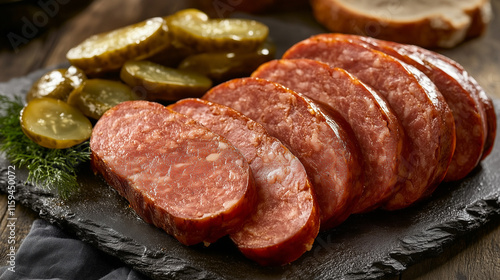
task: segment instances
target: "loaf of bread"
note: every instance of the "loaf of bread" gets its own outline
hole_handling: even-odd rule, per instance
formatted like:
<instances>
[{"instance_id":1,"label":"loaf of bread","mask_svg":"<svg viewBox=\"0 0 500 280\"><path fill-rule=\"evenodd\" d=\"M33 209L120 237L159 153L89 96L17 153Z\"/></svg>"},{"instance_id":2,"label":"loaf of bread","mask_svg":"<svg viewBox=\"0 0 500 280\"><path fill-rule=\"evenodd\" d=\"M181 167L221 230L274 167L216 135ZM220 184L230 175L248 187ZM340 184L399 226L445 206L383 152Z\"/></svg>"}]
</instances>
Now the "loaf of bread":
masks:
<instances>
[{"instance_id":1,"label":"loaf of bread","mask_svg":"<svg viewBox=\"0 0 500 280\"><path fill-rule=\"evenodd\" d=\"M427 0L423 1L403 0L311 0L311 4L316 20L330 30L336 32L364 35L387 40L416 45L428 48L451 48L469 38L480 36L485 30L492 17L491 4L489 0Z\"/></svg>"}]
</instances>

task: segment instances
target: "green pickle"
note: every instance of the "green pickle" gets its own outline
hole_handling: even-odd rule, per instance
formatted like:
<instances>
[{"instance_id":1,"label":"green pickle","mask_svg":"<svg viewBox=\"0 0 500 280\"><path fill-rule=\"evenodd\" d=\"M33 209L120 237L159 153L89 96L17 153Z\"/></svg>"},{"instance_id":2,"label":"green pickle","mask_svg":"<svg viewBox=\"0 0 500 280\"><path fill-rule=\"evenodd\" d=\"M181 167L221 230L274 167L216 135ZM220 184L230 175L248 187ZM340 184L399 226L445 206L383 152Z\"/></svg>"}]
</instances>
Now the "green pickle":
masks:
<instances>
[{"instance_id":1,"label":"green pickle","mask_svg":"<svg viewBox=\"0 0 500 280\"><path fill-rule=\"evenodd\" d=\"M71 65L68 69L57 69L50 71L44 75L34 83L28 92L25 99L28 102L36 98L47 97L58 99L64 101L66 101L70 93L86 79L86 75L79 69Z\"/></svg>"},{"instance_id":2,"label":"green pickle","mask_svg":"<svg viewBox=\"0 0 500 280\"><path fill-rule=\"evenodd\" d=\"M130 87L118 81L99 79L89 79L78 88L71 93L68 99L69 104L76 107L86 116L96 120L100 118L106 111L122 102L139 99L139 97L134 93Z\"/></svg>"},{"instance_id":3,"label":"green pickle","mask_svg":"<svg viewBox=\"0 0 500 280\"><path fill-rule=\"evenodd\" d=\"M275 46L269 42L265 42L258 50L250 52L210 53L202 53L189 56L180 63L178 67L180 69L195 71L208 77L215 82L222 82L234 78L249 76L250 74L262 64L274 58L275 52Z\"/></svg>"},{"instance_id":4,"label":"green pickle","mask_svg":"<svg viewBox=\"0 0 500 280\"><path fill-rule=\"evenodd\" d=\"M42 97L31 100L22 110L20 120L21 127L26 136L41 146L53 149L59 149L68 148L81 143L89 138L91 134L92 128L91 122L79 110L60 100L47 97Z\"/></svg>"},{"instance_id":5,"label":"green pickle","mask_svg":"<svg viewBox=\"0 0 500 280\"><path fill-rule=\"evenodd\" d=\"M176 68L182 60L191 55L198 53L195 49L181 43L173 38L171 44L167 47L161 51L151 57L147 58L147 60L164 66Z\"/></svg>"},{"instance_id":6,"label":"green pickle","mask_svg":"<svg viewBox=\"0 0 500 280\"><path fill-rule=\"evenodd\" d=\"M87 78L84 72L80 69L74 66L69 66L65 73L65 76L69 81L73 88L76 88L80 86Z\"/></svg>"},{"instance_id":7,"label":"green pickle","mask_svg":"<svg viewBox=\"0 0 500 280\"><path fill-rule=\"evenodd\" d=\"M213 83L249 75L260 65L274 58L275 47L267 41L269 31L267 26L257 21L245 19L212 19L205 13L196 9L186 9L165 17L156 17L107 32L91 36L67 52L66 56L71 66L65 69L57 69L49 71L34 83L26 95L27 104L22 111L20 120L23 131L29 138L44 147L56 149L67 148L85 141L90 137L92 126L89 118L97 120L109 109L124 101L143 99L158 101L176 101L183 98L200 97L212 87ZM122 82L103 78L107 75L115 75L119 72ZM95 77L90 80L87 76Z\"/></svg>"},{"instance_id":8,"label":"green pickle","mask_svg":"<svg viewBox=\"0 0 500 280\"><path fill-rule=\"evenodd\" d=\"M226 19L210 19L207 15L200 11L195 9L186 9L165 18L170 31L176 39L185 45L191 46L199 52L220 52L251 51L256 50L267 38L269 31L267 26L255 20L230 18Z\"/></svg>"},{"instance_id":9,"label":"green pickle","mask_svg":"<svg viewBox=\"0 0 500 280\"><path fill-rule=\"evenodd\" d=\"M189 9L185 9L178 11L172 15L171 15L164 17L164 19L167 23L167 25L172 24L168 22L170 21L175 21L180 20L185 21L189 21L204 22L209 20L209 16L205 13L197 9L191 8L187 8Z\"/></svg>"},{"instance_id":10,"label":"green pickle","mask_svg":"<svg viewBox=\"0 0 500 280\"><path fill-rule=\"evenodd\" d=\"M167 26L163 18L159 17L155 17L138 23L107 32L95 35L88 38L78 45L69 50L66 56L70 63L82 69L86 74L93 75L111 71L119 70L122 65L128 60L135 59L143 59L159 52L167 47L170 43L170 37Z\"/></svg>"},{"instance_id":11,"label":"green pickle","mask_svg":"<svg viewBox=\"0 0 500 280\"><path fill-rule=\"evenodd\" d=\"M148 61L128 61L122 68L120 75L122 80L136 91L143 91L145 98L149 100L168 101L175 101L183 98L194 97L201 97L212 85L212 81L207 77L193 71L183 70L167 67Z\"/></svg>"}]
</instances>

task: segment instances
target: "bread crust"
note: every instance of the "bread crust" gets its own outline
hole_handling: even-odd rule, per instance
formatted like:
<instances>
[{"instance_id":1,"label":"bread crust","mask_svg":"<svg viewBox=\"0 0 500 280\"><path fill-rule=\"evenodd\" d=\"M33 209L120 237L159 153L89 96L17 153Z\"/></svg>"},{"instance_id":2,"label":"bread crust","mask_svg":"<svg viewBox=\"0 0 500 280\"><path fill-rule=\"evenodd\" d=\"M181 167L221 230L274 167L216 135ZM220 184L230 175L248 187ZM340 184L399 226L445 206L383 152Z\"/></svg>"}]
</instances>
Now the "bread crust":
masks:
<instances>
[{"instance_id":1,"label":"bread crust","mask_svg":"<svg viewBox=\"0 0 500 280\"><path fill-rule=\"evenodd\" d=\"M458 25L453 23L444 15L432 11L431 5L427 14L418 19L395 19L391 14L391 10L390 6L384 7L386 15L381 16L381 11L375 11L371 14L366 12L354 9L350 6L344 4L342 0L311 0L311 4L314 16L317 21L331 31L361 35L403 43L417 45L428 48L450 48L457 45L466 39L479 36L484 33L491 18L491 4L489 0L478 0L476 4L472 7L463 9L462 11L466 18ZM392 10L395 14L401 7Z\"/></svg>"}]
</instances>

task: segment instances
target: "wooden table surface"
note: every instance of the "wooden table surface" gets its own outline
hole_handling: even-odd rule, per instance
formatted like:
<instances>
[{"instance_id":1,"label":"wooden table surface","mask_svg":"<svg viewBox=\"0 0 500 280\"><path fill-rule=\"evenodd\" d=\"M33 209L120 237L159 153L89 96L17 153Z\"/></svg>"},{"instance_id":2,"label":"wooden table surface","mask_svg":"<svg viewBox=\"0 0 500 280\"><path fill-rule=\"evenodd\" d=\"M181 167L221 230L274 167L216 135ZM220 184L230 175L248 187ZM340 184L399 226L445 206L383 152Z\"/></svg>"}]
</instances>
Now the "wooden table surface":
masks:
<instances>
[{"instance_id":1,"label":"wooden table surface","mask_svg":"<svg viewBox=\"0 0 500 280\"><path fill-rule=\"evenodd\" d=\"M168 1L134 0L57 1L44 1L51 4L43 7L45 15L36 10L30 17L19 13L14 6L5 6L7 1L1 1L0 21L2 25L2 31L0 55L0 82L6 81L12 78L25 75L37 69L60 64L66 62L65 55L69 48L91 35L140 21L153 16L162 16L185 7L194 7L196 2L175 0ZM500 279L500 217L496 217L490 222L472 234L456 242L437 256L414 265L393 279ZM500 32L498 31L500 11L500 0L493 0L494 13L499 13L486 36L489 40L486 47L482 38L470 41L456 49L442 51L464 65L493 98L500 98L500 59L498 53L500 49ZM34 220L39 216L29 209L17 203L15 213L17 218L16 227L16 244L20 244L29 231ZM7 225L7 196L2 193L0 199L0 266L6 265L8 232ZM21 21L20 29L16 31L19 37L5 35L16 30L5 24ZM35 5L37 1L24 1Z\"/></svg>"}]
</instances>

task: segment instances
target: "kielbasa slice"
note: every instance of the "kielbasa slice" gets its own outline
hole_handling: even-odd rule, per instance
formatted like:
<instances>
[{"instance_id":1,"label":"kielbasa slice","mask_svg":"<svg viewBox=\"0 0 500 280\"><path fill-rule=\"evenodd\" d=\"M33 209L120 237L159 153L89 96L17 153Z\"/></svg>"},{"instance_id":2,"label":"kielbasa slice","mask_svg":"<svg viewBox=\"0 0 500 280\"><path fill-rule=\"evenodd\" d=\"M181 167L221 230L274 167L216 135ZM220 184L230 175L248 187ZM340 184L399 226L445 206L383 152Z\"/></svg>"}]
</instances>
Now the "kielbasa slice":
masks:
<instances>
[{"instance_id":1,"label":"kielbasa slice","mask_svg":"<svg viewBox=\"0 0 500 280\"><path fill-rule=\"evenodd\" d=\"M244 255L262 265L282 265L294 261L311 248L319 230L319 215L312 187L302 163L277 139L269 135L263 126L229 107L199 99L184 99L167 107L192 118L216 133L228 139L246 158L254 175L257 197L257 204L256 209L244 224L242 229L230 235L231 238Z\"/></svg>"},{"instance_id":2,"label":"kielbasa slice","mask_svg":"<svg viewBox=\"0 0 500 280\"><path fill-rule=\"evenodd\" d=\"M459 75L458 79L467 89L471 91L473 96L477 99L484 113L484 117L486 120L486 125L487 129L486 138L481 158L481 160L485 159L492 151L496 136L497 119L492 99L488 95L475 79L457 62L445 56L429 50L421 48L417 46L405 45L404 48L413 53L420 53L431 63L435 63L437 67L444 71L452 71ZM456 72L450 68L455 68Z\"/></svg>"},{"instance_id":3,"label":"kielbasa slice","mask_svg":"<svg viewBox=\"0 0 500 280\"><path fill-rule=\"evenodd\" d=\"M308 58L324 62L333 67L343 68L382 94L395 112L402 125L409 140L409 156L404 162L409 170L408 179L400 190L383 205L385 209L393 210L406 207L420 200L433 191L444 178L455 148L455 129L453 116L443 97L429 78L417 69L383 53L353 42L339 35L326 38L319 36L307 39L296 44L286 51L282 58L288 59L297 58Z\"/></svg>"},{"instance_id":4,"label":"kielbasa slice","mask_svg":"<svg viewBox=\"0 0 500 280\"><path fill-rule=\"evenodd\" d=\"M350 214L363 189L362 163L356 141L348 124L335 112L328 112L310 99L283 86L267 80L255 78L239 78L218 85L207 92L203 99L231 107L263 125L271 136L278 138L302 162L313 185L321 215L320 221L322 229L330 228L343 222Z\"/></svg>"},{"instance_id":5,"label":"kielbasa slice","mask_svg":"<svg viewBox=\"0 0 500 280\"><path fill-rule=\"evenodd\" d=\"M472 86L474 86L479 97L480 102L485 112L487 120L487 136L482 155L481 160L484 160L487 156L491 154L495 141L497 130L497 119L495 109L493 103L493 101L475 79L467 74L468 79Z\"/></svg>"},{"instance_id":6,"label":"kielbasa slice","mask_svg":"<svg viewBox=\"0 0 500 280\"><path fill-rule=\"evenodd\" d=\"M445 56L425 49L419 48L419 51L424 53L427 57L431 57L435 60L439 61L446 67L450 66L455 68L462 76L464 81L468 83L472 88L472 92L476 95L483 110L486 118L487 128L487 132L486 139L482 155L481 160L485 159L491 152L493 148L496 136L497 124L497 119L494 106L493 101L479 84L475 78L468 74L468 72L464 69L462 65L451 59ZM417 47L411 46L412 49Z\"/></svg>"},{"instance_id":7,"label":"kielbasa slice","mask_svg":"<svg viewBox=\"0 0 500 280\"><path fill-rule=\"evenodd\" d=\"M184 244L189 245L205 242L213 242L223 236L237 231L256 206L256 193L251 170L244 156L227 140L187 117L168 109L161 104L145 101L131 101L122 103L107 111L95 125L90 141L91 155L91 165L94 171L99 174L129 202L131 206L145 221L163 229Z\"/></svg>"},{"instance_id":8,"label":"kielbasa slice","mask_svg":"<svg viewBox=\"0 0 500 280\"><path fill-rule=\"evenodd\" d=\"M362 196L354 209L354 213L366 212L374 209L399 190L401 178L406 178L406 171L401 162L407 152L404 133L399 121L390 107L382 96L371 88L341 68L332 68L325 64L314 60L306 59L282 59L268 62L262 65L254 72L252 76L274 81L314 99L322 102L338 111L351 126L361 149L361 153L364 161L365 188Z\"/></svg>"},{"instance_id":9,"label":"kielbasa slice","mask_svg":"<svg viewBox=\"0 0 500 280\"><path fill-rule=\"evenodd\" d=\"M381 51L415 67L428 76L437 87L442 94L451 110L455 121L456 135L456 147L454 153L444 180L451 181L462 179L472 171L478 164L482 156L488 131L487 124L487 118L476 89L464 75L464 71L460 71L431 51L415 46L407 45L360 36L350 35L348 39L357 42L366 43L368 47Z\"/></svg>"}]
</instances>

